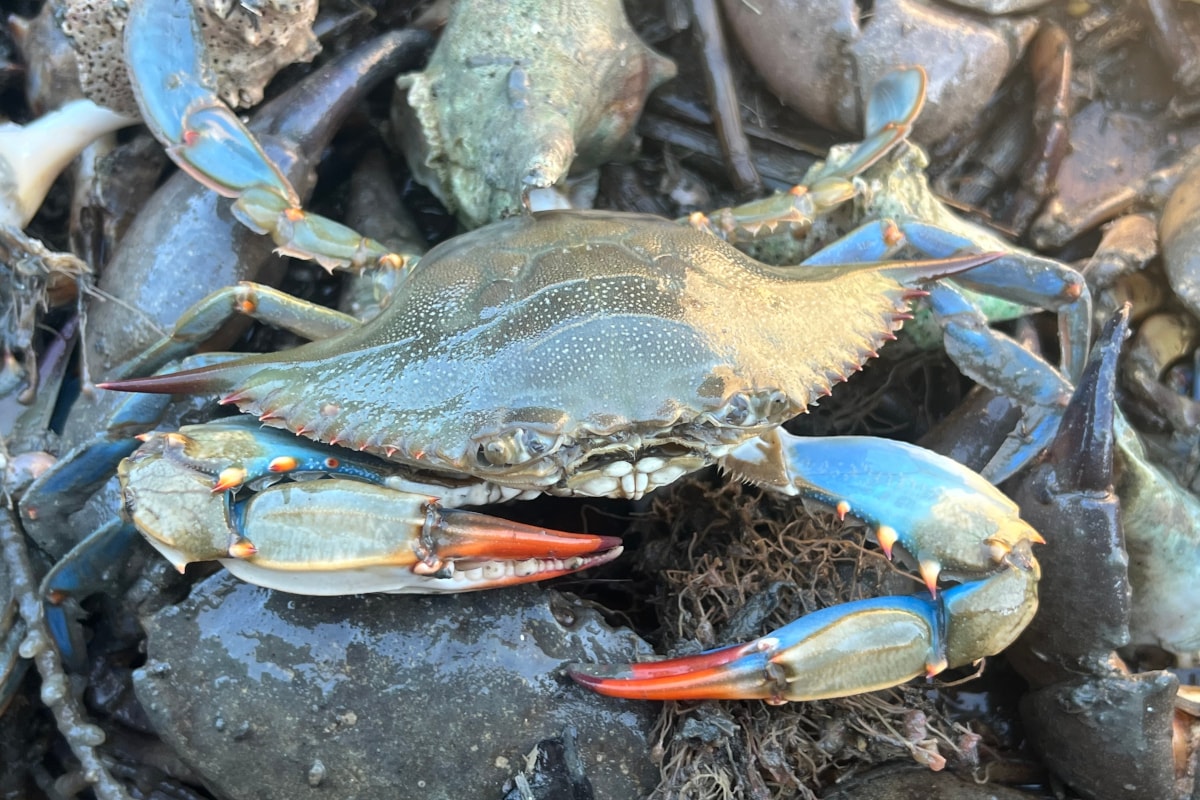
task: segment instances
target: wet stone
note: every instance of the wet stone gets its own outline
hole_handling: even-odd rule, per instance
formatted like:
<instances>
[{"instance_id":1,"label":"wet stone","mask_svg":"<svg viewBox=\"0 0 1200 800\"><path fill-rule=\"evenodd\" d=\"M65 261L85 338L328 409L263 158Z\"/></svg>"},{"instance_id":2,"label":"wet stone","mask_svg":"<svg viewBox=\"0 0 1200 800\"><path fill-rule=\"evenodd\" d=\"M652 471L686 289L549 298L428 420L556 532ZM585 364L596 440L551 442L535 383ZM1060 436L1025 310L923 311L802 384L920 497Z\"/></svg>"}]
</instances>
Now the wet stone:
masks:
<instances>
[{"instance_id":1,"label":"wet stone","mask_svg":"<svg viewBox=\"0 0 1200 800\"><path fill-rule=\"evenodd\" d=\"M1133 675L1085 676L1028 693L1021 700L1020 711L1034 751L1053 767L1058 776L1087 800L1136 800L1177 796L1171 744L1173 707L1179 679L1164 670Z\"/></svg>"},{"instance_id":2,"label":"wet stone","mask_svg":"<svg viewBox=\"0 0 1200 800\"><path fill-rule=\"evenodd\" d=\"M650 759L650 731L658 707L596 696L575 686L561 670L570 661L627 661L646 656L649 646L629 633L611 631L595 613L550 590L527 587L469 595L435 596L301 597L265 590L220 573L196 586L188 600L148 619L148 663L134 677L137 694L160 733L221 798L384 798L496 798L540 741L554 738L573 725L580 761L597 797L637 797L647 793L658 778Z\"/></svg>"}]
</instances>

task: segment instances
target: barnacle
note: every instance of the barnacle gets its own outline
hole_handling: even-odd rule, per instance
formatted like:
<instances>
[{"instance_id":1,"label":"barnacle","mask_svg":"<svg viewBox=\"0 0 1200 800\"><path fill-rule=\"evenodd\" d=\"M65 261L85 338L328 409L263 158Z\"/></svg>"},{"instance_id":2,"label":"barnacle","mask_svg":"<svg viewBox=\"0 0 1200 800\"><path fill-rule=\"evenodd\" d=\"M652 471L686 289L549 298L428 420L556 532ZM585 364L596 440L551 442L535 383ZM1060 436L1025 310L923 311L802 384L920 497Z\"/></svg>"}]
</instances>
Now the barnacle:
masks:
<instances>
[{"instance_id":1,"label":"barnacle","mask_svg":"<svg viewBox=\"0 0 1200 800\"><path fill-rule=\"evenodd\" d=\"M318 6L317 0L269 0L236 4L223 0L194 0L198 13L198 23L209 57L207 80L213 81L220 98L231 106L248 107L262 101L264 87L279 70L292 63L311 60L321 49L311 28ZM80 80L87 98L114 110L134 116L138 113L125 65L124 30L129 5L95 0L65 0L61 10L62 30L72 39L78 53Z\"/></svg>"}]
</instances>

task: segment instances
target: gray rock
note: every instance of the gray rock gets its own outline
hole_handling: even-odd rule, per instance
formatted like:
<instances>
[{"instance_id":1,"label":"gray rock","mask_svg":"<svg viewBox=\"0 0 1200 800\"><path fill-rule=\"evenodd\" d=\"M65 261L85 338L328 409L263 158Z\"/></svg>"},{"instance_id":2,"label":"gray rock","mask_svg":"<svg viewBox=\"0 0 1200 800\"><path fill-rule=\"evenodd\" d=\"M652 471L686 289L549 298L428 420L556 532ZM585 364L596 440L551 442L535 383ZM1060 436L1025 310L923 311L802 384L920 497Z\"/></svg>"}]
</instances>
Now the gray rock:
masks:
<instances>
[{"instance_id":1,"label":"gray rock","mask_svg":"<svg viewBox=\"0 0 1200 800\"><path fill-rule=\"evenodd\" d=\"M978 783L974 780L961 778L949 772L936 772L909 764L885 766L855 778L824 795L822 800L911 800L918 797L927 800L1030 800L1035 796L994 783Z\"/></svg>"},{"instance_id":2,"label":"gray rock","mask_svg":"<svg viewBox=\"0 0 1200 800\"><path fill-rule=\"evenodd\" d=\"M506 779L524 769L524 758L540 740L559 736L568 723L577 729L579 752L597 798L633 798L647 793L657 779L648 741L657 706L598 697L574 685L560 669L570 661L630 661L649 648L629 632L613 632L596 613L553 592L531 587L459 596L298 597L238 582L222 572L197 586L184 604L164 609L148 621L148 663L134 674L136 693L162 736L223 798L497 798Z\"/></svg>"}]
</instances>

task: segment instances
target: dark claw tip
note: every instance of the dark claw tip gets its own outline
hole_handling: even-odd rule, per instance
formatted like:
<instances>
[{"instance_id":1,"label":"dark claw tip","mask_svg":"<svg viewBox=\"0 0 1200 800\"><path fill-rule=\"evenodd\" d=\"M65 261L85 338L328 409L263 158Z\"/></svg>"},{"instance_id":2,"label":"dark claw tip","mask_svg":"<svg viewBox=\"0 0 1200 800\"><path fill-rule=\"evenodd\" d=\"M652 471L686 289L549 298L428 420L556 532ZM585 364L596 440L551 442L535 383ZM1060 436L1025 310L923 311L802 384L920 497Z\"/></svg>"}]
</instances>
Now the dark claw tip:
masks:
<instances>
[{"instance_id":1,"label":"dark claw tip","mask_svg":"<svg viewBox=\"0 0 1200 800\"><path fill-rule=\"evenodd\" d=\"M1114 394L1119 352L1128 332L1130 307L1127 302L1107 323L1093 346L1089 361L1063 417L1058 434L1048 453L1056 466L1059 486L1064 489L1103 491L1111 485L1114 440L1113 425L1115 410Z\"/></svg>"}]
</instances>

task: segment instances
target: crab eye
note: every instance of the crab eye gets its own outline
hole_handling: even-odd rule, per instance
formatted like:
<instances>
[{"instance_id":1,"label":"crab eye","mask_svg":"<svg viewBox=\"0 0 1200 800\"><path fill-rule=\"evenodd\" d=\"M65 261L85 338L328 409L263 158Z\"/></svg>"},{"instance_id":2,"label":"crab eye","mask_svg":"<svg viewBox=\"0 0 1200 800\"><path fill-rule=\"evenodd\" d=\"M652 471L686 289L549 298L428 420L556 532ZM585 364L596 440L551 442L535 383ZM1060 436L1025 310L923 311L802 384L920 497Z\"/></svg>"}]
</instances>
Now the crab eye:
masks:
<instances>
[{"instance_id":1,"label":"crab eye","mask_svg":"<svg viewBox=\"0 0 1200 800\"><path fill-rule=\"evenodd\" d=\"M481 444L477 456L479 464L500 467L518 465L537 459L551 450L556 440L537 431L521 428L507 431Z\"/></svg>"},{"instance_id":2,"label":"crab eye","mask_svg":"<svg viewBox=\"0 0 1200 800\"><path fill-rule=\"evenodd\" d=\"M493 466L503 466L513 463L514 450L512 440L507 438L492 439L479 447L479 462Z\"/></svg>"}]
</instances>

